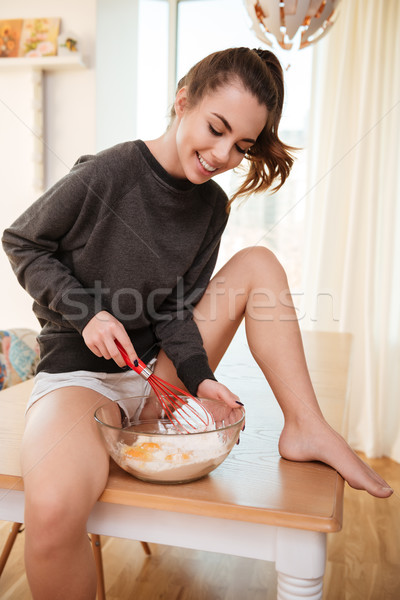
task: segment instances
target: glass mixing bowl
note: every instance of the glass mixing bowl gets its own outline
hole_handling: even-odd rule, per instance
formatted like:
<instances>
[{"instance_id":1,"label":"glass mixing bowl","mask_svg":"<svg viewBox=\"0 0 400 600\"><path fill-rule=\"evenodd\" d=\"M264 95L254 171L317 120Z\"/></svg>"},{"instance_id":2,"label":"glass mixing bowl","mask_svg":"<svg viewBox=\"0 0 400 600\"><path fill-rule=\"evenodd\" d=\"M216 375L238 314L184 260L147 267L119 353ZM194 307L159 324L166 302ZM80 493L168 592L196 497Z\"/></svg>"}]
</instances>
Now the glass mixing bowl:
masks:
<instances>
[{"instance_id":1,"label":"glass mixing bowl","mask_svg":"<svg viewBox=\"0 0 400 600\"><path fill-rule=\"evenodd\" d=\"M163 415L159 402L153 397L137 397L106 403L96 410L95 418L109 453L116 463L126 471L141 480L156 483L181 483L193 481L208 474L224 461L239 438L245 415L243 407L231 408L224 402L210 399L198 399L199 404L212 415L215 422L207 426L197 420L184 429L173 425ZM182 396L185 407L190 406L193 402L189 397Z\"/></svg>"}]
</instances>

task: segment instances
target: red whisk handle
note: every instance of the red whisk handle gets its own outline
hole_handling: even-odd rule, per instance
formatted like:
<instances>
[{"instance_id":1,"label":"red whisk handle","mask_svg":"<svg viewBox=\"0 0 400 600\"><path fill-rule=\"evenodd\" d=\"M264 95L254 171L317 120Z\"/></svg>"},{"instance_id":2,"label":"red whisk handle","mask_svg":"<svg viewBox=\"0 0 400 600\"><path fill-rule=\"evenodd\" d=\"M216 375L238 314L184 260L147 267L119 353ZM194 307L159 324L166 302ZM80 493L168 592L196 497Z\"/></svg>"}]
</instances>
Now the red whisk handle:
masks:
<instances>
[{"instance_id":1,"label":"red whisk handle","mask_svg":"<svg viewBox=\"0 0 400 600\"><path fill-rule=\"evenodd\" d=\"M129 358L128 354L118 340L114 340L123 358L128 366L143 377L146 381L152 374L152 371L148 368L144 362L139 359L137 359L132 363Z\"/></svg>"},{"instance_id":2,"label":"red whisk handle","mask_svg":"<svg viewBox=\"0 0 400 600\"><path fill-rule=\"evenodd\" d=\"M133 367L136 372L140 374L143 378L147 380L153 374L151 370L139 359L135 359L137 360L134 360Z\"/></svg>"}]
</instances>

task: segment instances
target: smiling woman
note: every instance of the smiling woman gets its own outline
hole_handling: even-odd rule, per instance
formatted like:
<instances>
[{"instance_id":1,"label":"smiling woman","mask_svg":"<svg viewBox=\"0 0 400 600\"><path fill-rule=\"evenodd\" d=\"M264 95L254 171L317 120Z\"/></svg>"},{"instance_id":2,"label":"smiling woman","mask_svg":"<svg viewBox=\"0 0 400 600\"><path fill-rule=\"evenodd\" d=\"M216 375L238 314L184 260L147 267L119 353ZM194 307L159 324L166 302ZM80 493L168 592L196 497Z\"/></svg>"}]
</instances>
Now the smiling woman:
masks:
<instances>
[{"instance_id":1,"label":"smiling woman","mask_svg":"<svg viewBox=\"0 0 400 600\"><path fill-rule=\"evenodd\" d=\"M228 215L226 193L210 178L219 169L221 173L240 163L245 149L251 161L259 160L270 182L289 171L292 160L288 154L281 172L269 172L268 163L275 149L264 153L257 140L278 121L282 108L282 72L276 59L268 52L261 56L248 48L234 48L213 55L194 67L176 94L174 118L166 132L154 141L128 141L93 155L81 156L69 173L43 194L3 233L3 245L20 283L34 299L34 310L43 328L39 334L40 360L27 414L22 451L22 467L25 488L26 570L34 598L91 598L95 596L95 570L87 544L86 525L88 515L107 481L109 458L91 418L97 404L112 402L117 385L117 396L124 396L125 362L115 342L119 342L133 363L138 356L147 362L158 357L154 374L174 384L178 378L193 395L225 402L229 411L237 410L238 397L215 378L214 371L224 349L242 320L244 307L238 303L234 316L223 307L210 333L208 319L198 321L193 315L209 285ZM144 307L139 314L129 291L134 284ZM216 78L207 78L210 61L214 62ZM79 484L86 491L80 496L72 492ZM156 311L147 310L149 298L153 298ZM240 270L248 261L231 263ZM76 453L88 456L83 463ZM60 547L58 541L61 534L65 543ZM257 175L263 186L269 182ZM208 344L217 341L217 351ZM257 76L249 79L249 69Z\"/></svg>"},{"instance_id":2,"label":"smiling woman","mask_svg":"<svg viewBox=\"0 0 400 600\"><path fill-rule=\"evenodd\" d=\"M278 138L278 128L282 113L284 98L283 72L280 63L272 52L241 47L213 53L196 63L178 83L176 99L171 111L171 120L167 132L160 138L152 142L151 148L159 157L168 162L170 168L174 168L173 161L184 158L179 153L181 142L189 144L185 150L195 154L198 175L221 174L238 166L245 154L249 164L247 176L230 202L240 195L266 190L276 181L275 191L283 185L293 164L293 159L290 154L291 149ZM176 135L178 153L174 156L164 152L170 141ZM189 177L182 165L175 162L175 169L180 170L179 177ZM193 143L205 144L205 152L193 146Z\"/></svg>"},{"instance_id":3,"label":"smiling woman","mask_svg":"<svg viewBox=\"0 0 400 600\"><path fill-rule=\"evenodd\" d=\"M160 139L148 143L153 153L162 163L164 159L164 167L177 177L189 179L193 183L202 183L213 175L220 174L238 166L246 153L255 142L267 122L267 111L265 105L261 105L258 100L239 83L235 82L223 86L203 98L193 106L194 99L191 98L190 87L185 86L180 88L177 94L174 110L176 116L166 134ZM169 146L168 141L175 136L177 141L175 155L170 153L163 155L163 148Z\"/></svg>"}]
</instances>

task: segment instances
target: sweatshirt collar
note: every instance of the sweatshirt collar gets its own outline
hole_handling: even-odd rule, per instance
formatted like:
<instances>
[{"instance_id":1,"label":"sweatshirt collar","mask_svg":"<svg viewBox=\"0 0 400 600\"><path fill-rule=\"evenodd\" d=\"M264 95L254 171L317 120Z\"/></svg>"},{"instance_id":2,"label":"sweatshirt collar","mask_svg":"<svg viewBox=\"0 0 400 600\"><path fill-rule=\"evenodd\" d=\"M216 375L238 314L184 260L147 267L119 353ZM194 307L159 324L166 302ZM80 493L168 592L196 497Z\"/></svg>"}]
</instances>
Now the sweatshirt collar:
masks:
<instances>
[{"instance_id":1,"label":"sweatshirt collar","mask_svg":"<svg viewBox=\"0 0 400 600\"><path fill-rule=\"evenodd\" d=\"M135 144L138 148L151 169L156 173L158 177L168 185L178 191L188 191L193 189L195 185L187 179L179 179L169 174L156 159L147 146L142 140L136 140Z\"/></svg>"}]
</instances>

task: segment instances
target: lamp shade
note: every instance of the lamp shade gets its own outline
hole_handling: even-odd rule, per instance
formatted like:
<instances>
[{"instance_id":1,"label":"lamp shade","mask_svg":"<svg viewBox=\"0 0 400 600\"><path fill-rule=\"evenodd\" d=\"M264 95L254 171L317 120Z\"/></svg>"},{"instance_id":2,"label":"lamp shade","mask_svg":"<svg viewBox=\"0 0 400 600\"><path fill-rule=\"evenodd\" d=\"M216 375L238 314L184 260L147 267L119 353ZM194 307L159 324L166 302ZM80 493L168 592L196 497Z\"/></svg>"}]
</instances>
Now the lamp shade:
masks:
<instances>
[{"instance_id":1,"label":"lamp shade","mask_svg":"<svg viewBox=\"0 0 400 600\"><path fill-rule=\"evenodd\" d=\"M252 27L259 39L270 46L274 46L276 41L283 50L293 50L306 47L320 39L328 32L337 15L337 8L340 0L245 0L245 5L253 23Z\"/></svg>"}]
</instances>

